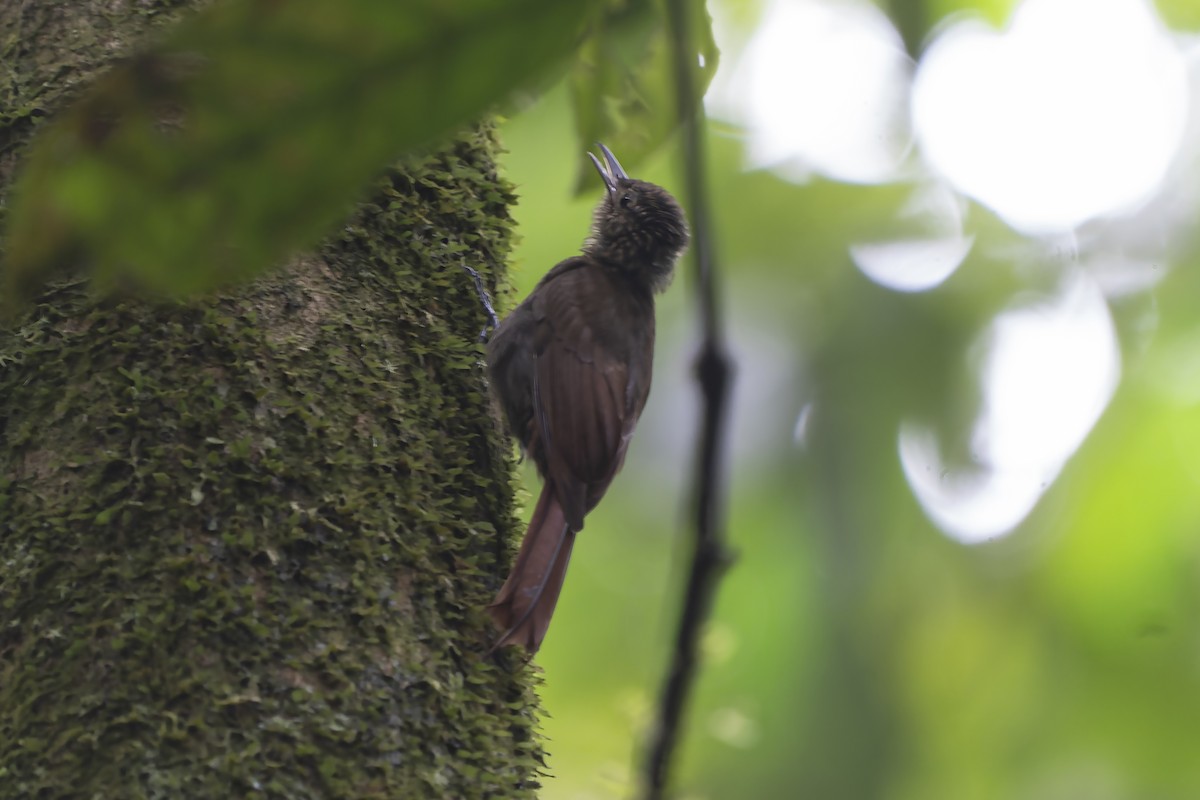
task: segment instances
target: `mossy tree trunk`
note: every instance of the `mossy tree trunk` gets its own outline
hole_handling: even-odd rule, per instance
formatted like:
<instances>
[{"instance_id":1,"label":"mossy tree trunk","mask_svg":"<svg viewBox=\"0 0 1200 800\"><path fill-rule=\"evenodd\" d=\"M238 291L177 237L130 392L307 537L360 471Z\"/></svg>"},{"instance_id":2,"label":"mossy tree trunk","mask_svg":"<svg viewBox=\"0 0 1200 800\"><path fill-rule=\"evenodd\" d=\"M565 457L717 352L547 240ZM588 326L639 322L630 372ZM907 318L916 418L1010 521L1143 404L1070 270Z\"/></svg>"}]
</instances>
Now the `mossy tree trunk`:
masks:
<instances>
[{"instance_id":1,"label":"mossy tree trunk","mask_svg":"<svg viewBox=\"0 0 1200 800\"><path fill-rule=\"evenodd\" d=\"M482 609L503 577L513 519L510 452L489 414L477 340L484 319L463 263L492 275L509 247L511 194L494 172L492 134L486 128L466 134L435 156L390 170L342 229L315 252L248 287L208 299L173 304L94 298L83 281L58 283L16 327L0 333L0 797L345 798L523 797L533 795L541 758L534 731L536 702L518 658L485 656L492 632ZM185 10L185 3L77 0L0 4L5 86L0 87L0 192L6 192L37 120L55 112L109 60Z\"/></svg>"}]
</instances>

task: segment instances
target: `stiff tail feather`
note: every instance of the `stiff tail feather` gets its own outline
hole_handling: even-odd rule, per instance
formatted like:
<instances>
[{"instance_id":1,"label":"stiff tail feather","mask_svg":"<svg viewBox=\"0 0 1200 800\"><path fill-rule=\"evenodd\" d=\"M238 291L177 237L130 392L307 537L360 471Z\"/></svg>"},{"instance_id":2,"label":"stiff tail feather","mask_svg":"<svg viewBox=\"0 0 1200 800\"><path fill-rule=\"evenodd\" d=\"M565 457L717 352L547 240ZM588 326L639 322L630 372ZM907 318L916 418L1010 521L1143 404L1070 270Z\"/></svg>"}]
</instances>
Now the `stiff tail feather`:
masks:
<instances>
[{"instance_id":1,"label":"stiff tail feather","mask_svg":"<svg viewBox=\"0 0 1200 800\"><path fill-rule=\"evenodd\" d=\"M488 610L496 624L503 632L493 646L492 651L509 644L523 645L531 655L538 650L548 628L563 583L575 536L568 526L551 482L547 482L543 488L514 565L506 581Z\"/></svg>"}]
</instances>

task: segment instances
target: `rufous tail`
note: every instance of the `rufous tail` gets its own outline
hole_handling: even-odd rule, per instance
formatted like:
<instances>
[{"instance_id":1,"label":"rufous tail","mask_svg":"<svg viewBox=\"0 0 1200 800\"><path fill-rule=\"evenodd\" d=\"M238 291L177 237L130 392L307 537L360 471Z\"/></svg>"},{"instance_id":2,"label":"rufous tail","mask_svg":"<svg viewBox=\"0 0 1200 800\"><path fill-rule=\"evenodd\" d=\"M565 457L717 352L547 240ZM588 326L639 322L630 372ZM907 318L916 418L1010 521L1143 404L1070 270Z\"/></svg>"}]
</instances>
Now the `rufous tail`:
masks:
<instances>
[{"instance_id":1,"label":"rufous tail","mask_svg":"<svg viewBox=\"0 0 1200 800\"><path fill-rule=\"evenodd\" d=\"M492 651L509 644L523 645L532 655L538 650L545 636L563 583L575 536L569 529L552 483L547 481L543 488L511 572L488 610L502 633L493 646Z\"/></svg>"}]
</instances>

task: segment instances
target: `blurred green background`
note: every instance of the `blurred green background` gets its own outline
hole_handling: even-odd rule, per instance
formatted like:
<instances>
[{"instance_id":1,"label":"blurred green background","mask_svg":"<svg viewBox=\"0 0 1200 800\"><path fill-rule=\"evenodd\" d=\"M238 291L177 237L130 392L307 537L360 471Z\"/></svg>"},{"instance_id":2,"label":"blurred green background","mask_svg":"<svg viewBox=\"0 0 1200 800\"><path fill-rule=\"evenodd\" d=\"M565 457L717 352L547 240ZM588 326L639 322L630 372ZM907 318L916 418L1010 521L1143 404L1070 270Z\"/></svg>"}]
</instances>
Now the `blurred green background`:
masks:
<instances>
[{"instance_id":1,"label":"blurred green background","mask_svg":"<svg viewBox=\"0 0 1200 800\"><path fill-rule=\"evenodd\" d=\"M905 205L930 174L917 149L899 174L875 183L842 183L811 172L799 180L747 165L747 135L738 123L716 119L709 123L709 167L723 290L737 375L728 466L728 532L738 560L722 584L675 785L680 798L1135 799L1200 798L1200 328L1193 205L1171 193L1096 220L1065 236L1023 236L980 204L963 205L969 254L946 280L923 291L898 291L874 281L854 265L849 248L866 240L905 236ZM540 653L551 773L543 797L557 800L629 796L672 639L688 547L687 508L699 399L690 373L697 335L689 262L660 303L655 387L620 479L586 523L550 634ZM1071 286L1086 286L1115 338L1113 377L1092 411L1078 410L1081 443L1047 471L1031 512L1009 511L1013 524L962 523L953 510L955 490L981 486L989 472L977 436L989 396L986 377L1001 314L1051 315L1071 302ZM571 199L581 158L564 86L510 117L502 129L507 175L518 185L521 242L511 268L518 298L550 267L579 249L599 187ZM723 51L719 82L762 21L763 5L711 3ZM939 518L935 499L917 500L899 455L905 425L935 444L909 466L933 472L951 511ZM675 142L631 172L679 191ZM1072 371L1071 329L1031 327L1034 344L1062 354L1055 372ZM1113 290L1104 267L1136 253L1152 273L1134 287ZM933 14L972 9L1003 26L1015 3L926 3ZM1032 371L1023 396L1054 405L1063 378ZM1195 25L1186 2L1159 6L1172 25ZM1192 183L1197 171L1180 155L1166 183ZM1180 153L1200 142L1192 123Z\"/></svg>"}]
</instances>

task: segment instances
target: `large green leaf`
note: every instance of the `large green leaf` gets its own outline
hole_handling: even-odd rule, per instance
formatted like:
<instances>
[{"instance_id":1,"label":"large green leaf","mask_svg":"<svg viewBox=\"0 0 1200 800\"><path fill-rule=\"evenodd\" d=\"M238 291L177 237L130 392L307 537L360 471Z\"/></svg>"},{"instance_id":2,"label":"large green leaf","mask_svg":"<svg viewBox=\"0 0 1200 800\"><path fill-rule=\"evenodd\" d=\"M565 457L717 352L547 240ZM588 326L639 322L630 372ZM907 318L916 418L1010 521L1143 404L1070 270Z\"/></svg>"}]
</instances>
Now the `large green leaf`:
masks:
<instances>
[{"instance_id":1,"label":"large green leaf","mask_svg":"<svg viewBox=\"0 0 1200 800\"><path fill-rule=\"evenodd\" d=\"M413 1L244 0L218 3L179 27L161 46L114 67L35 142L10 214L4 277L8 299L30 293L57 268L85 261L102 281L171 294L191 293L250 276L321 237L378 169L396 156L428 144L561 65L578 43L589 4L556 0L431 0Z\"/></svg>"},{"instance_id":2,"label":"large green leaf","mask_svg":"<svg viewBox=\"0 0 1200 800\"><path fill-rule=\"evenodd\" d=\"M616 153L626 168L638 163L673 134L679 122L679 106L672 66L672 37L663 2L626 2L611 0L604 13L597 16L571 75L572 102L579 139L584 143L602 141ZM689 0L690 21L688 46L695 72L692 83L698 99L702 97L715 73L719 55L703 0ZM576 191L581 191L597 179L588 161L581 159Z\"/></svg>"}]
</instances>

